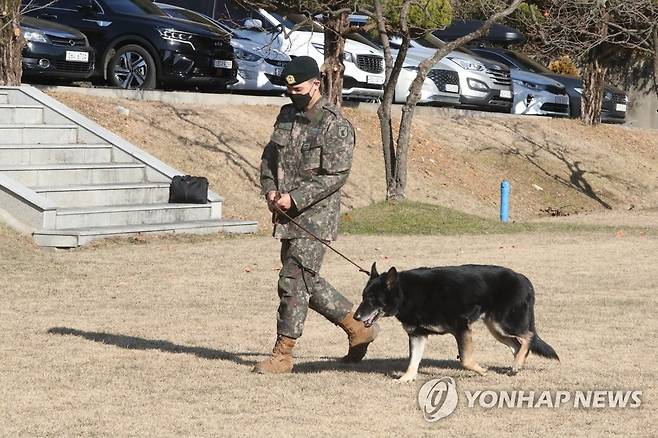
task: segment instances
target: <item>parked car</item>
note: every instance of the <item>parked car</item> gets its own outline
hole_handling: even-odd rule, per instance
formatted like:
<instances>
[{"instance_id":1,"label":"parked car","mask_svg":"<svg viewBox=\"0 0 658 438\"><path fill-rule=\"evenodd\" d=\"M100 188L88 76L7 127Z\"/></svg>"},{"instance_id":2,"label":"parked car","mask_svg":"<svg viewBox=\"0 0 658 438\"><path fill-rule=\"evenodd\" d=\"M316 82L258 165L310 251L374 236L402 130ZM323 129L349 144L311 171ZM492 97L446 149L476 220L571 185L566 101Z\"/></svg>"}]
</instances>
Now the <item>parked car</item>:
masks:
<instances>
[{"instance_id":1,"label":"parked car","mask_svg":"<svg viewBox=\"0 0 658 438\"><path fill-rule=\"evenodd\" d=\"M420 104L429 104L453 106L460 104L460 97L459 76L456 70L445 60L440 60L429 72L422 86ZM427 56L427 52L412 49L408 52L396 83L394 98L394 103L405 103L408 96L410 88L418 73L419 65ZM381 43L375 38L364 32L359 32L351 38L363 38L363 42L368 42L379 48ZM401 42L400 38L393 37L389 43L393 57L397 57Z\"/></svg>"},{"instance_id":2,"label":"parked car","mask_svg":"<svg viewBox=\"0 0 658 438\"><path fill-rule=\"evenodd\" d=\"M482 58L464 49L460 49L450 52L445 58L457 72L460 82L460 107L483 109L505 112L510 112L513 103L512 82L510 70L505 64ZM428 33L423 39L412 40L411 50L424 58L432 56L436 50L444 46L443 41Z\"/></svg>"},{"instance_id":3,"label":"parked car","mask_svg":"<svg viewBox=\"0 0 658 438\"><path fill-rule=\"evenodd\" d=\"M541 64L518 52L506 49L483 47L474 47L470 49L480 55L504 63L513 69L540 74L555 80L564 86L569 97L570 111L571 117L580 117L581 113L583 82L579 77L556 74ZM625 121L628 99L624 92L606 83L602 107L601 118L604 123L624 123Z\"/></svg>"},{"instance_id":4,"label":"parked car","mask_svg":"<svg viewBox=\"0 0 658 438\"><path fill-rule=\"evenodd\" d=\"M541 115L559 117L569 117L570 113L569 97L565 87L560 83L546 76L520 70L512 69L511 74L513 85L514 101L512 111L513 114L536 115Z\"/></svg>"},{"instance_id":5,"label":"parked car","mask_svg":"<svg viewBox=\"0 0 658 438\"><path fill-rule=\"evenodd\" d=\"M292 57L305 55L313 57L320 66L324 63L324 29L320 23L307 21L303 26L299 26L304 17L292 14L285 15L274 12L268 12L262 9L245 7L234 0L216 0L211 5L206 2L190 2L183 0L168 0L168 3L203 12L212 12L212 17L229 27L234 28L236 34L243 36L265 47L274 47ZM383 55L380 51L368 45L348 39L345 44L343 90L343 97L369 100L380 98L383 94L383 84L385 79ZM290 31L296 26L295 32Z\"/></svg>"},{"instance_id":6,"label":"parked car","mask_svg":"<svg viewBox=\"0 0 658 438\"><path fill-rule=\"evenodd\" d=\"M343 86L343 97L361 99L379 99L383 94L383 86L385 79L383 52L369 45L348 38L345 42L343 62L344 67ZM320 67L324 62L324 28L317 22L301 24L305 20L304 16L291 14L287 16L277 13L260 10L262 16L280 29L285 29L279 34L285 38L280 38L282 50L292 56L312 56ZM301 25L299 29L292 31L292 29Z\"/></svg>"},{"instance_id":7,"label":"parked car","mask_svg":"<svg viewBox=\"0 0 658 438\"><path fill-rule=\"evenodd\" d=\"M158 2L154 3L169 16L199 23L209 26L217 26L222 30L231 34L231 41L238 63L238 82L229 86L229 89L268 92L281 92L285 91L285 85L280 76L284 67L291 59L288 55L272 47L256 43L238 34L234 30L203 14L177 6Z\"/></svg>"},{"instance_id":8,"label":"parked car","mask_svg":"<svg viewBox=\"0 0 658 438\"><path fill-rule=\"evenodd\" d=\"M444 62L441 59L428 73L421 89L421 95L420 104L432 104L446 106L455 106L460 104L460 97L459 74ZM399 75L395 90L394 103L404 103L408 97L412 83L415 79L419 69L419 64L426 58L412 55L407 55L402 69Z\"/></svg>"},{"instance_id":9,"label":"parked car","mask_svg":"<svg viewBox=\"0 0 658 438\"><path fill-rule=\"evenodd\" d=\"M31 17L22 17L20 24L22 33L26 43L22 53L22 59L23 75L27 78L45 78L62 79L70 81L87 79L92 75L95 65L95 53L84 34L70 27L56 23Z\"/></svg>"},{"instance_id":10,"label":"parked car","mask_svg":"<svg viewBox=\"0 0 658 438\"><path fill-rule=\"evenodd\" d=\"M150 89L160 85L172 86L207 85L220 88L236 82L237 68L229 34L216 28L169 17L149 0L37 0L46 7L34 9L36 0L32 0L31 15L70 26L84 33L97 53L95 75L105 79L115 86L128 89Z\"/></svg>"}]
</instances>

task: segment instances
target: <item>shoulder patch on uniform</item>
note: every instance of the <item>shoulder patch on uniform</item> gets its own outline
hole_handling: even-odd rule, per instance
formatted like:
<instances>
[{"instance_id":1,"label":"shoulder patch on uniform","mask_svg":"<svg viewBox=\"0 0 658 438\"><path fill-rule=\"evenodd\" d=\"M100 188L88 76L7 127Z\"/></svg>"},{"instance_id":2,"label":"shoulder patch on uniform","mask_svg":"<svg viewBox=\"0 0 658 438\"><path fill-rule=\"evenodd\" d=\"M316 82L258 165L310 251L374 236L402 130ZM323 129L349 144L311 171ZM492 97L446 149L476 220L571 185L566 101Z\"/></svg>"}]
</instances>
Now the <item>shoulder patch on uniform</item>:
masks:
<instances>
[{"instance_id":1,"label":"shoulder patch on uniform","mask_svg":"<svg viewBox=\"0 0 658 438\"><path fill-rule=\"evenodd\" d=\"M349 134L349 128L348 126L344 124L340 124L338 128L338 134L339 138L346 138Z\"/></svg>"}]
</instances>

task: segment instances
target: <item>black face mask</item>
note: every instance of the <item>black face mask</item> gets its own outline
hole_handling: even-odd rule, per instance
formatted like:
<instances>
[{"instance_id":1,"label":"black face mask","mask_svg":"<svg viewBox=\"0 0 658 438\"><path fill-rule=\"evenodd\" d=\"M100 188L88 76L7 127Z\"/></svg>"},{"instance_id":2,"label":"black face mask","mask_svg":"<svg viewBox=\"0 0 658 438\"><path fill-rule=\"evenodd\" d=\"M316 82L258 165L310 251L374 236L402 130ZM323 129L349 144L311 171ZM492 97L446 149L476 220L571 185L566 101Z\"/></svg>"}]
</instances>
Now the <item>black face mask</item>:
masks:
<instances>
[{"instance_id":1,"label":"black face mask","mask_svg":"<svg viewBox=\"0 0 658 438\"><path fill-rule=\"evenodd\" d=\"M311 96L309 92L305 94L289 94L289 98L291 99L293 105L298 111L302 111L306 109L309 104L311 100Z\"/></svg>"}]
</instances>

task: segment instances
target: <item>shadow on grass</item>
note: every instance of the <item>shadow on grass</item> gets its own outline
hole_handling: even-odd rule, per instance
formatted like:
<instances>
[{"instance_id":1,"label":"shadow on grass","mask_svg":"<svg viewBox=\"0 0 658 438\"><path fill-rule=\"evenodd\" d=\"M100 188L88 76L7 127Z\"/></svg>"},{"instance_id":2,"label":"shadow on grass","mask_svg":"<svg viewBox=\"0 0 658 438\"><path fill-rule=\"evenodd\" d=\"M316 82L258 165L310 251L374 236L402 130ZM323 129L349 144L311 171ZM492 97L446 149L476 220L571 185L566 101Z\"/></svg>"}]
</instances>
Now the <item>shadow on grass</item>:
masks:
<instances>
[{"instance_id":1,"label":"shadow on grass","mask_svg":"<svg viewBox=\"0 0 658 438\"><path fill-rule=\"evenodd\" d=\"M250 366L254 365L257 361L246 360L240 356L261 356L261 353L236 353L220 350L201 347L193 347L180 345L164 340L154 340L130 336L97 332L90 332L64 327L55 327L49 329L47 333L51 334L62 335L77 336L91 341L114 346L125 349L132 350L157 350L163 352L183 354L190 354L205 359L230 361L240 365L246 365Z\"/></svg>"},{"instance_id":2,"label":"shadow on grass","mask_svg":"<svg viewBox=\"0 0 658 438\"><path fill-rule=\"evenodd\" d=\"M307 374L335 371L340 371L364 373L377 373L388 376L397 378L406 371L408 363L408 358L394 358L364 359L361 363L355 364L345 364L332 358L328 358L324 361L313 361L296 363L294 367L294 373ZM430 368L435 368L443 370L453 370L467 373L476 376L476 374L463 368L458 360L452 360L440 359L442 360L424 358L420 364L419 373L422 374ZM511 368L504 366L491 366L486 368L488 373L503 375L509 375Z\"/></svg>"},{"instance_id":3,"label":"shadow on grass","mask_svg":"<svg viewBox=\"0 0 658 438\"><path fill-rule=\"evenodd\" d=\"M328 360L322 361L315 361L296 363L294 367L294 372L302 374L318 373L328 371L343 371L365 373L378 373L391 376L400 375L406 370L408 363L408 358L397 358L365 359L361 362L357 364L345 364L336 359L328 358ZM461 364L455 360L444 360L422 359L421 368L433 367L443 369L449 369L462 370Z\"/></svg>"},{"instance_id":4,"label":"shadow on grass","mask_svg":"<svg viewBox=\"0 0 658 438\"><path fill-rule=\"evenodd\" d=\"M193 347L180 345L164 340L156 340L124 335L96 332L91 332L65 327L54 327L49 329L47 333L56 335L80 337L90 341L110 345L129 350L155 350L163 352L194 355L202 359L230 361L239 365L250 366L255 365L256 361L243 359L243 356L263 356L262 353L241 352L237 353L221 350L202 347ZM371 374L377 373L379 374L398 377L406 370L408 363L408 358L389 358L365 359L357 364L347 364L340 362L338 358L331 358L327 357L326 360L299 362L299 357L292 372L302 374L310 374L335 371L355 372ZM463 370L459 361L455 360L422 359L421 370L429 367L442 369ZM489 371L499 374L508 374L509 368L504 367L490 367Z\"/></svg>"}]
</instances>

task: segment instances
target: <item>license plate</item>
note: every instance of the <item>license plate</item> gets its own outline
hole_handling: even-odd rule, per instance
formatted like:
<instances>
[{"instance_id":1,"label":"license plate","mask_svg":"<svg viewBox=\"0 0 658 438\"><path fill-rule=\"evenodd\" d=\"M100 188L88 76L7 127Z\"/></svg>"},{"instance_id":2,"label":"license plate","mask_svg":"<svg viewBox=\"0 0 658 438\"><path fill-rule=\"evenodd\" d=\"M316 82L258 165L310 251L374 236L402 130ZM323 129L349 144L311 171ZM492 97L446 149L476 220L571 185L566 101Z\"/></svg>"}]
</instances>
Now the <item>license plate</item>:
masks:
<instances>
[{"instance_id":1,"label":"license plate","mask_svg":"<svg viewBox=\"0 0 658 438\"><path fill-rule=\"evenodd\" d=\"M627 110L627 105L625 104L616 104L616 111L621 112L626 112Z\"/></svg>"},{"instance_id":2,"label":"license plate","mask_svg":"<svg viewBox=\"0 0 658 438\"><path fill-rule=\"evenodd\" d=\"M284 68L278 67L276 69L275 67L274 74L276 76L281 76L283 69Z\"/></svg>"},{"instance_id":3,"label":"license plate","mask_svg":"<svg viewBox=\"0 0 658 438\"><path fill-rule=\"evenodd\" d=\"M561 96L559 95L555 97L555 103L565 105L569 103L569 99L568 96Z\"/></svg>"},{"instance_id":4,"label":"license plate","mask_svg":"<svg viewBox=\"0 0 658 438\"><path fill-rule=\"evenodd\" d=\"M512 97L512 92L509 90L501 90L500 93L500 97L506 99L511 99Z\"/></svg>"},{"instance_id":5,"label":"license plate","mask_svg":"<svg viewBox=\"0 0 658 438\"><path fill-rule=\"evenodd\" d=\"M214 68L231 69L233 66L233 61L229 60L214 60Z\"/></svg>"},{"instance_id":6,"label":"license plate","mask_svg":"<svg viewBox=\"0 0 658 438\"><path fill-rule=\"evenodd\" d=\"M459 86L454 84L446 84L445 87L445 91L448 92L456 93L459 92Z\"/></svg>"},{"instance_id":7,"label":"license plate","mask_svg":"<svg viewBox=\"0 0 658 438\"><path fill-rule=\"evenodd\" d=\"M89 60L89 53L87 52L71 51L66 51L65 58L66 61L75 62L88 62Z\"/></svg>"},{"instance_id":8,"label":"license plate","mask_svg":"<svg viewBox=\"0 0 658 438\"><path fill-rule=\"evenodd\" d=\"M367 83L370 84L379 85L383 85L385 80L386 79L382 76L367 76Z\"/></svg>"}]
</instances>

